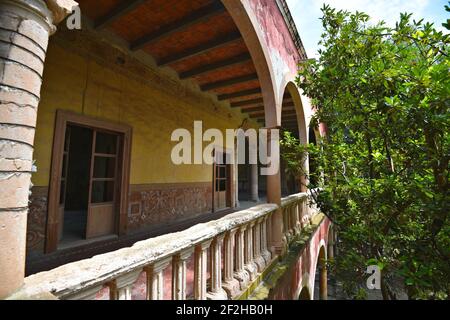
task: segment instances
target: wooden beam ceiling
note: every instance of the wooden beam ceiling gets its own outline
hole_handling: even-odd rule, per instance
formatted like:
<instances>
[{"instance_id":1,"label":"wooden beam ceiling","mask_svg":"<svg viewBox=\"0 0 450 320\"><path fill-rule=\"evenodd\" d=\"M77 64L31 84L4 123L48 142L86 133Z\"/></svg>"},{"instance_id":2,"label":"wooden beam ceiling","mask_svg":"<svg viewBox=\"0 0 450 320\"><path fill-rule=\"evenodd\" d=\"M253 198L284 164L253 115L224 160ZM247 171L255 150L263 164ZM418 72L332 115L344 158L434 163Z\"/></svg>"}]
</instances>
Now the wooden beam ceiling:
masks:
<instances>
[{"instance_id":1,"label":"wooden beam ceiling","mask_svg":"<svg viewBox=\"0 0 450 320\"><path fill-rule=\"evenodd\" d=\"M149 0L135 0L133 1L126 1L121 3L109 13L106 15L100 18L94 22L94 27L97 29L104 28L108 26L113 22L123 16L124 16L135 9L139 6Z\"/></svg>"},{"instance_id":2,"label":"wooden beam ceiling","mask_svg":"<svg viewBox=\"0 0 450 320\"><path fill-rule=\"evenodd\" d=\"M242 108L241 111L246 113L259 112L264 112L264 106L260 106L258 107L246 108Z\"/></svg>"},{"instance_id":3,"label":"wooden beam ceiling","mask_svg":"<svg viewBox=\"0 0 450 320\"><path fill-rule=\"evenodd\" d=\"M258 113L253 113L249 114L250 118L257 119L261 118L265 118L265 114L264 112L260 112Z\"/></svg>"},{"instance_id":4,"label":"wooden beam ceiling","mask_svg":"<svg viewBox=\"0 0 450 320\"><path fill-rule=\"evenodd\" d=\"M258 78L257 74L256 73L248 75L247 75L230 79L207 84L201 86L201 90L208 91L233 85L241 83L249 82L250 81L257 80Z\"/></svg>"},{"instance_id":5,"label":"wooden beam ceiling","mask_svg":"<svg viewBox=\"0 0 450 320\"><path fill-rule=\"evenodd\" d=\"M205 60L201 59L192 65L188 59L195 57L202 58L204 54L214 52L213 50L223 48L231 44L239 46L243 45L240 32L235 29L215 30L216 34L226 34L212 39L203 38L207 41L189 48L188 44L182 44L175 50L171 51L157 59L157 65L162 66L171 65L182 61L185 69L177 70L181 79L186 79L218 72L218 77L200 85L203 91L211 91L217 89L229 88L233 86L234 91L217 95L219 100L226 100L253 96L261 94L261 88L246 89L242 84L258 80L258 76L254 70L247 65L252 60L249 52L241 53L231 57L232 53L227 55L223 53L224 50L217 50L216 62L208 63L205 55ZM134 51L142 49L161 40L196 27L207 21L211 23L204 28L207 33L209 27L214 28L214 17L221 18L226 9L221 1L213 1L199 9L192 11L181 18L166 19L171 22L162 22L159 29L140 36L141 32L128 39L130 49ZM149 0L131 0L121 2L108 12L94 21L95 29L101 29L111 26L121 18L132 12ZM238 102L231 102L232 107L254 106L242 112L262 112L264 118L263 98L259 98ZM236 72L234 77L230 70L235 70L237 66L250 69L247 75L243 75ZM292 102L285 93L287 103ZM203 64L197 64L203 60Z\"/></svg>"},{"instance_id":6,"label":"wooden beam ceiling","mask_svg":"<svg viewBox=\"0 0 450 320\"><path fill-rule=\"evenodd\" d=\"M164 58L159 61L158 64L160 66L164 66L184 60L190 58L203 54L207 52L227 45L234 42L243 40L242 39L240 32L236 32L223 37L219 39L214 39L207 43L202 44L198 46L187 50L180 53L175 53Z\"/></svg>"},{"instance_id":7,"label":"wooden beam ceiling","mask_svg":"<svg viewBox=\"0 0 450 320\"><path fill-rule=\"evenodd\" d=\"M263 103L263 99L261 98L256 98L258 99L244 100L246 101L233 102L230 104L232 108L239 107L248 106L252 105L259 104Z\"/></svg>"},{"instance_id":8,"label":"wooden beam ceiling","mask_svg":"<svg viewBox=\"0 0 450 320\"><path fill-rule=\"evenodd\" d=\"M223 94L218 96L218 100L227 100L235 98L238 98L261 93L261 89L259 88L253 88L255 89L250 89L242 91L227 94Z\"/></svg>"},{"instance_id":9,"label":"wooden beam ceiling","mask_svg":"<svg viewBox=\"0 0 450 320\"><path fill-rule=\"evenodd\" d=\"M217 15L222 13L226 10L221 2L213 2L212 4L208 5L177 21L170 23L167 25L163 26L158 30L142 37L134 42L130 45L131 50L135 51L141 49L147 45L156 41L160 39L184 30L194 25L205 21Z\"/></svg>"},{"instance_id":10,"label":"wooden beam ceiling","mask_svg":"<svg viewBox=\"0 0 450 320\"><path fill-rule=\"evenodd\" d=\"M251 61L251 57L249 53L246 53L220 62L214 63L200 66L200 67L181 73L180 76L181 79L185 79L200 75L221 69L227 68L228 67L246 62Z\"/></svg>"}]
</instances>

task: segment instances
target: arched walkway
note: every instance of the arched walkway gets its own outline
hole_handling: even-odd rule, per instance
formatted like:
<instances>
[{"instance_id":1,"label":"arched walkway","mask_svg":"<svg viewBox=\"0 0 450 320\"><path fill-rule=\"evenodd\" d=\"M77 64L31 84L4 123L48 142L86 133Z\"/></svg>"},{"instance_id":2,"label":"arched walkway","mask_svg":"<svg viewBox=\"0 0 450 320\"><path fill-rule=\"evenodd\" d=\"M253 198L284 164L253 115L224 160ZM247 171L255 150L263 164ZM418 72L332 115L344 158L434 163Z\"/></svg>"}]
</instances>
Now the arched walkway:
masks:
<instances>
[{"instance_id":1,"label":"arched walkway","mask_svg":"<svg viewBox=\"0 0 450 320\"><path fill-rule=\"evenodd\" d=\"M304 145L308 144L308 134L305 119L305 114L299 91L295 83L289 82L286 86L283 98L281 113L281 125L282 129L291 132L295 138L299 139L300 143ZM303 167L303 173L299 177L295 177L288 173L287 174L285 165L282 160L281 177L282 196L286 196L298 192L306 192L308 183L307 175L309 166L306 158Z\"/></svg>"}]
</instances>

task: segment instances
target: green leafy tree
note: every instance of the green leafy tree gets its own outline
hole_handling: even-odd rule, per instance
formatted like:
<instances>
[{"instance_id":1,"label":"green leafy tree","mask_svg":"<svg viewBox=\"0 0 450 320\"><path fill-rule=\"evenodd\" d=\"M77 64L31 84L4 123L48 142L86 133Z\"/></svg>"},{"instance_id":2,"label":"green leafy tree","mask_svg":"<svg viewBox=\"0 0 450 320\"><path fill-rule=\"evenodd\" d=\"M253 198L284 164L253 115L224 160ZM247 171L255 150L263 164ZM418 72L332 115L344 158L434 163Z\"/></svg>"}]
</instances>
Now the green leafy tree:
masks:
<instances>
[{"instance_id":1,"label":"green leafy tree","mask_svg":"<svg viewBox=\"0 0 450 320\"><path fill-rule=\"evenodd\" d=\"M383 22L373 25L366 13L339 11L324 5L322 19L324 30L318 59L309 61L301 65L297 84L312 101L317 110L312 125L327 124L327 136L315 146L308 146L307 150L316 162L316 181L323 181L309 188L320 187L324 189L316 198L321 209L335 224L339 234L338 254L333 264L333 269L337 278L343 281L347 293L355 298L360 297L368 276L365 272L368 265L379 265L382 271L382 292L385 299L398 298L398 280L411 299L447 299L450 295L450 242L449 203L450 115L449 34L436 30L433 24L413 20L409 14L401 14L396 27L389 27ZM297 174L305 155L305 147L294 147L299 142L287 133L282 142L282 153L291 171Z\"/></svg>"}]
</instances>

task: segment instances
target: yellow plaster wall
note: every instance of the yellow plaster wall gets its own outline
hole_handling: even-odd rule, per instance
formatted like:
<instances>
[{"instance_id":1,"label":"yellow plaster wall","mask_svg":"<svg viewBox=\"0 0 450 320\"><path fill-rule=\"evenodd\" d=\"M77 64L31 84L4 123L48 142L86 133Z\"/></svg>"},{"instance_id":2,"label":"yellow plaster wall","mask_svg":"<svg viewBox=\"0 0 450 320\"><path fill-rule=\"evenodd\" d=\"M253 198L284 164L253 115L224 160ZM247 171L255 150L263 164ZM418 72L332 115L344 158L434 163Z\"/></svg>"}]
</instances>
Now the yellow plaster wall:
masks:
<instances>
[{"instance_id":1,"label":"yellow plaster wall","mask_svg":"<svg viewBox=\"0 0 450 320\"><path fill-rule=\"evenodd\" d=\"M57 43L51 41L45 65L44 80L38 114L34 156L38 170L32 179L35 186L48 186L56 109L72 110L78 113L127 124L133 127L131 167L131 184L205 182L211 182L212 168L206 165L187 165L177 166L172 163L170 157L172 148L176 143L170 141L172 130L179 128L185 128L193 132L193 120L203 120L204 129L214 127L222 130L239 127L244 118L240 111L219 104L208 96L203 99L190 99L190 93L179 88L168 92L159 88L157 84L153 85L134 79L123 73L118 72L86 56L76 54Z\"/></svg>"}]
</instances>

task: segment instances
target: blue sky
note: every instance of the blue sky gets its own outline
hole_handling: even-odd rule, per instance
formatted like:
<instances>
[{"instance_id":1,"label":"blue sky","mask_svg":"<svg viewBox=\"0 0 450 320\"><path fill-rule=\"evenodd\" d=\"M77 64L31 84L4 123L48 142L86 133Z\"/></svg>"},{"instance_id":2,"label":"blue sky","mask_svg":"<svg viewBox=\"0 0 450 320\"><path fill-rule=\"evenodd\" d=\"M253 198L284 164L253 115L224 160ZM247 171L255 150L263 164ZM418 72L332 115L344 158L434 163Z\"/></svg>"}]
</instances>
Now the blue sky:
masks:
<instances>
[{"instance_id":1,"label":"blue sky","mask_svg":"<svg viewBox=\"0 0 450 320\"><path fill-rule=\"evenodd\" d=\"M400 16L400 12L408 12L413 13L415 18L425 18L426 21L432 22L442 30L441 24L450 18L450 14L444 10L444 6L448 4L448 0L286 0L290 9L307 52L310 58L317 56L318 43L322 32L322 26L320 21L321 13L320 9L324 3L328 3L333 7L340 9L345 9L351 11L363 11L369 14L375 21L383 20L390 24L394 25Z\"/></svg>"}]
</instances>

